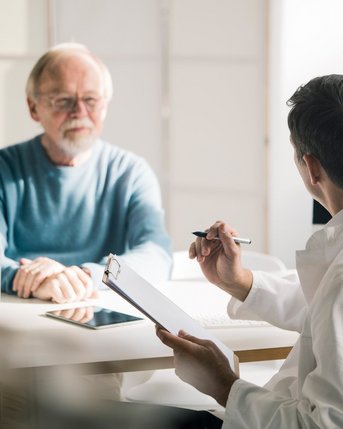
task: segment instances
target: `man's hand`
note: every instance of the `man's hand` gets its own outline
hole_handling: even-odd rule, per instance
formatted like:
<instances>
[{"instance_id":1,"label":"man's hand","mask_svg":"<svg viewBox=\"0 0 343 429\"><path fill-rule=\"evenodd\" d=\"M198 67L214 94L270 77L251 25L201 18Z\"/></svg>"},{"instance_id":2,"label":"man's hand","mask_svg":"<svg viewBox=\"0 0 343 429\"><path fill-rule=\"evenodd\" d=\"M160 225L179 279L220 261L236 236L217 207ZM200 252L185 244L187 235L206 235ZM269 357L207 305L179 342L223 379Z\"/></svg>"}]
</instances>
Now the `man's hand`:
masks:
<instances>
[{"instance_id":1,"label":"man's hand","mask_svg":"<svg viewBox=\"0 0 343 429\"><path fill-rule=\"evenodd\" d=\"M97 297L97 292L93 287L93 282L90 276L83 271L79 266L72 266L71 267L67 267L61 272L53 275L44 280L36 291L32 293L33 297L44 300L51 300L57 303L63 303L79 301L84 299Z\"/></svg>"},{"instance_id":2,"label":"man's hand","mask_svg":"<svg viewBox=\"0 0 343 429\"><path fill-rule=\"evenodd\" d=\"M17 292L18 297L23 298L29 298L32 293L36 292L45 279L55 274L62 272L66 267L60 263L52 259L45 257L39 257L33 260L23 258L19 261L21 265L17 271L13 281L13 291Z\"/></svg>"},{"instance_id":3,"label":"man's hand","mask_svg":"<svg viewBox=\"0 0 343 429\"><path fill-rule=\"evenodd\" d=\"M226 357L212 341L204 340L188 335L184 332L180 331L178 337L172 334L159 327L155 327L157 335L164 344L170 347L174 350L174 362L176 374L184 381L190 384L203 393L210 395L221 405L225 407L229 393L234 382L238 379L237 375L233 372Z\"/></svg>"},{"instance_id":4,"label":"man's hand","mask_svg":"<svg viewBox=\"0 0 343 429\"><path fill-rule=\"evenodd\" d=\"M197 238L191 245L189 251L189 255L191 259L196 258L199 263L204 274L209 281L215 284L238 299L244 301L250 290L252 283L252 274L250 270L244 269L241 265L241 260L240 245L235 242L232 236L240 235L228 225L221 221L218 221L208 229L206 238ZM221 240L213 240L217 236Z\"/></svg>"}]
</instances>

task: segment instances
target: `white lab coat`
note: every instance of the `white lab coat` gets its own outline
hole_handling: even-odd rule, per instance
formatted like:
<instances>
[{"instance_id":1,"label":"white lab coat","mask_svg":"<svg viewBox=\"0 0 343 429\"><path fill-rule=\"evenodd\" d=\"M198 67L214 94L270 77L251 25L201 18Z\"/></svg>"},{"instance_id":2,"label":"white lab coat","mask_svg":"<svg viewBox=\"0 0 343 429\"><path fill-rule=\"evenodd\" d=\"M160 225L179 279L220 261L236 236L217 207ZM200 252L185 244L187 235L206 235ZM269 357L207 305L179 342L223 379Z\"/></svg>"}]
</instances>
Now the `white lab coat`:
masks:
<instances>
[{"instance_id":1,"label":"white lab coat","mask_svg":"<svg viewBox=\"0 0 343 429\"><path fill-rule=\"evenodd\" d=\"M232 299L229 304L228 311L231 317L264 319L279 327L300 332L299 339L278 373L262 388L242 380L236 381L233 385L226 406L223 429L295 429L299 428L314 429L326 429L343 428L343 211L341 211L321 230L315 233L309 240L304 251L298 251L296 256L298 276L280 278L269 273L254 272L253 287L244 303Z\"/></svg>"}]
</instances>

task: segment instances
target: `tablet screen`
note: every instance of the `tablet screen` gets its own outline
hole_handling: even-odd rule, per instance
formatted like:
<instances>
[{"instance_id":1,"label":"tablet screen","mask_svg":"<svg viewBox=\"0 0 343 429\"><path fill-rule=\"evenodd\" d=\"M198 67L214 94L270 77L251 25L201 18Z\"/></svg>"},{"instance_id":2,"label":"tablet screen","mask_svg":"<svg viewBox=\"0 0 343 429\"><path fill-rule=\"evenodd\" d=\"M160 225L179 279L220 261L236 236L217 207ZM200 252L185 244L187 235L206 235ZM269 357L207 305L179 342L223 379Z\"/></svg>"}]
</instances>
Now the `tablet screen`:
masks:
<instances>
[{"instance_id":1,"label":"tablet screen","mask_svg":"<svg viewBox=\"0 0 343 429\"><path fill-rule=\"evenodd\" d=\"M60 309L46 312L45 314L50 317L56 318L61 320L87 327L93 329L98 329L107 327L120 326L131 323L143 321L145 319L127 314L96 306L85 306L66 309Z\"/></svg>"}]
</instances>

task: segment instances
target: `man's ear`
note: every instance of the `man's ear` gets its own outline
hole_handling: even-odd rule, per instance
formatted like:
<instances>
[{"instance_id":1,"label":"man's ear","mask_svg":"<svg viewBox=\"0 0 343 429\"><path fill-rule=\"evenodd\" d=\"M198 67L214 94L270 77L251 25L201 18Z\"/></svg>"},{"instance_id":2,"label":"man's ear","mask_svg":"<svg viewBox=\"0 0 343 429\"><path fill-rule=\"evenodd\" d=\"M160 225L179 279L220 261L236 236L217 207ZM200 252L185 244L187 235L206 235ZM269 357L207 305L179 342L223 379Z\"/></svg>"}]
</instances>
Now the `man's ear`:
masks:
<instances>
[{"instance_id":1,"label":"man's ear","mask_svg":"<svg viewBox=\"0 0 343 429\"><path fill-rule=\"evenodd\" d=\"M322 167L319 161L314 156L310 154L307 154L303 156L303 160L307 168L311 182L312 185L316 185L321 178L323 172L322 171Z\"/></svg>"},{"instance_id":2,"label":"man's ear","mask_svg":"<svg viewBox=\"0 0 343 429\"><path fill-rule=\"evenodd\" d=\"M37 112L36 106L36 102L32 99L29 97L27 97L27 102L32 119L38 122L40 122L39 116Z\"/></svg>"}]
</instances>

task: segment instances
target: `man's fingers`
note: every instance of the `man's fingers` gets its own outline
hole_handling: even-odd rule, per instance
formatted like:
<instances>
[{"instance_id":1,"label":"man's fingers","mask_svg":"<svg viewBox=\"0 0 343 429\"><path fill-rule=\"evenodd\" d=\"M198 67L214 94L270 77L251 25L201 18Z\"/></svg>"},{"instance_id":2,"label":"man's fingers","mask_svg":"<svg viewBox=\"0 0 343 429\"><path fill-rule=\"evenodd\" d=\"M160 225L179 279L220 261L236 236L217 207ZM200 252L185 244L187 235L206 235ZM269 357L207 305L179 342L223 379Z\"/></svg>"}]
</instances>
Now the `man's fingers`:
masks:
<instances>
[{"instance_id":1,"label":"man's fingers","mask_svg":"<svg viewBox=\"0 0 343 429\"><path fill-rule=\"evenodd\" d=\"M13 281L13 291L17 292L18 297L23 297L25 284L26 284L27 271L25 269L21 268L20 267L17 271Z\"/></svg>"},{"instance_id":2,"label":"man's fingers","mask_svg":"<svg viewBox=\"0 0 343 429\"><path fill-rule=\"evenodd\" d=\"M232 237L234 236L238 236L239 235L237 231L225 224L222 224L218 229L218 234L222 243L225 254L230 256L237 255L240 251L240 245L235 242Z\"/></svg>"},{"instance_id":3,"label":"man's fingers","mask_svg":"<svg viewBox=\"0 0 343 429\"><path fill-rule=\"evenodd\" d=\"M183 336L177 336L161 328L157 328L156 331L157 335L164 344L172 348L174 351L192 353L200 347L208 347L211 342L207 340L202 340L198 338L185 334L185 332Z\"/></svg>"},{"instance_id":4,"label":"man's fingers","mask_svg":"<svg viewBox=\"0 0 343 429\"><path fill-rule=\"evenodd\" d=\"M94 299L95 299L99 297L99 293L98 290L93 289L90 296L89 297L89 298Z\"/></svg>"},{"instance_id":5,"label":"man's fingers","mask_svg":"<svg viewBox=\"0 0 343 429\"><path fill-rule=\"evenodd\" d=\"M84 288L84 294L82 298L80 299L91 298L92 298L94 290L93 289L93 281L91 277L81 268L77 266L71 266L70 269L74 271L78 278L82 283Z\"/></svg>"},{"instance_id":6,"label":"man's fingers","mask_svg":"<svg viewBox=\"0 0 343 429\"><path fill-rule=\"evenodd\" d=\"M57 279L53 279L49 282L52 283L49 285L50 291L50 295L48 299L50 299L54 302L61 304L66 302L66 299L64 295L61 290L59 283Z\"/></svg>"},{"instance_id":7,"label":"man's fingers","mask_svg":"<svg viewBox=\"0 0 343 429\"><path fill-rule=\"evenodd\" d=\"M195 249L197 261L200 263L204 261L204 257L202 251L202 238L197 238L195 241Z\"/></svg>"},{"instance_id":8,"label":"man's fingers","mask_svg":"<svg viewBox=\"0 0 343 429\"><path fill-rule=\"evenodd\" d=\"M189 249L189 258L191 259L195 259L197 255L196 256L196 251L195 242L192 242Z\"/></svg>"},{"instance_id":9,"label":"man's fingers","mask_svg":"<svg viewBox=\"0 0 343 429\"><path fill-rule=\"evenodd\" d=\"M86 293L86 286L80 278L78 273L71 267L67 267L63 272L63 274L70 285L72 287L75 294L77 300L81 300L85 297ZM78 270L82 271L81 269Z\"/></svg>"},{"instance_id":10,"label":"man's fingers","mask_svg":"<svg viewBox=\"0 0 343 429\"><path fill-rule=\"evenodd\" d=\"M20 265L24 265L29 263L33 261L32 260L27 258L21 258L19 261Z\"/></svg>"},{"instance_id":11,"label":"man's fingers","mask_svg":"<svg viewBox=\"0 0 343 429\"><path fill-rule=\"evenodd\" d=\"M26 298L30 296L31 292L32 292L36 291L40 284L44 281L46 277L48 277L47 273L43 271L39 271L39 269L34 269L36 270L29 270L27 273L25 281L24 292L24 298Z\"/></svg>"},{"instance_id":12,"label":"man's fingers","mask_svg":"<svg viewBox=\"0 0 343 429\"><path fill-rule=\"evenodd\" d=\"M97 297L97 293L93 289L93 282L90 276L83 271L80 267L75 266L69 267L65 267L57 261L44 257L40 257L33 260L23 257L20 261L21 265L17 272L13 281L13 291L17 292L18 297L28 298L31 294L35 294L44 283L47 288L38 296L45 296L45 291L50 295L54 294L52 299L57 302L72 302L77 300L81 300L86 298Z\"/></svg>"},{"instance_id":13,"label":"man's fingers","mask_svg":"<svg viewBox=\"0 0 343 429\"><path fill-rule=\"evenodd\" d=\"M44 281L45 279L54 274L63 270L64 266L58 262L46 257L40 257L33 260L26 258L21 258L19 262L21 265L17 272L13 282L13 290L16 291L19 297L28 298L32 293L36 292L39 287Z\"/></svg>"},{"instance_id":14,"label":"man's fingers","mask_svg":"<svg viewBox=\"0 0 343 429\"><path fill-rule=\"evenodd\" d=\"M200 346L208 348L209 347L213 347L211 346L215 344L211 341L206 339L201 339L197 337L191 335L182 330L180 330L177 337L182 338L195 344Z\"/></svg>"},{"instance_id":15,"label":"man's fingers","mask_svg":"<svg viewBox=\"0 0 343 429\"><path fill-rule=\"evenodd\" d=\"M64 302L73 302L77 300L77 297L73 287L70 283L68 279L63 272L56 275L56 276L53 280L58 282L59 287L62 294L65 300Z\"/></svg>"}]
</instances>

